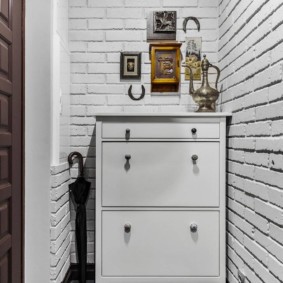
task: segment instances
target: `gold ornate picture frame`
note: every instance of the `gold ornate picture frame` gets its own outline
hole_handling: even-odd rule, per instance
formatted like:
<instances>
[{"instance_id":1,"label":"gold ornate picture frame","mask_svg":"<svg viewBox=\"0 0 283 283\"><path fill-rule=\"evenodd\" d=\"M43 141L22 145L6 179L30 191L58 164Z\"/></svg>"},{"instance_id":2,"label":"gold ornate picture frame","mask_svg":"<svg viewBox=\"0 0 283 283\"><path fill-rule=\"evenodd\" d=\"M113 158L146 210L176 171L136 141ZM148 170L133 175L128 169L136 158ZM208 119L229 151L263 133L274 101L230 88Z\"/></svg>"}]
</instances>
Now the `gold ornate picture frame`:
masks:
<instances>
[{"instance_id":1,"label":"gold ornate picture frame","mask_svg":"<svg viewBox=\"0 0 283 283\"><path fill-rule=\"evenodd\" d=\"M150 48L151 58L151 76L152 92L177 92L179 88L180 76L180 66L181 54L180 49L181 43L163 43L159 44L151 44Z\"/></svg>"}]
</instances>

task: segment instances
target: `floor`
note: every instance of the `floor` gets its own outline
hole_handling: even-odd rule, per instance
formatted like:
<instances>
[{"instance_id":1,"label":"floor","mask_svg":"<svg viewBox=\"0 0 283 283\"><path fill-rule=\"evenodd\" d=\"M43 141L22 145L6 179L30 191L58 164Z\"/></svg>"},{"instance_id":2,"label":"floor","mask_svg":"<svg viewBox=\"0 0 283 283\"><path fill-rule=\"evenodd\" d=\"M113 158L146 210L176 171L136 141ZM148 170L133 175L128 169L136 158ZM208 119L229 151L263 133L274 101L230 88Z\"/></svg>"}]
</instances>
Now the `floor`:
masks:
<instances>
[{"instance_id":1,"label":"floor","mask_svg":"<svg viewBox=\"0 0 283 283\"><path fill-rule=\"evenodd\" d=\"M94 283L94 281L92 280L87 280L86 283ZM79 283L79 281L75 280L74 280L69 283Z\"/></svg>"}]
</instances>

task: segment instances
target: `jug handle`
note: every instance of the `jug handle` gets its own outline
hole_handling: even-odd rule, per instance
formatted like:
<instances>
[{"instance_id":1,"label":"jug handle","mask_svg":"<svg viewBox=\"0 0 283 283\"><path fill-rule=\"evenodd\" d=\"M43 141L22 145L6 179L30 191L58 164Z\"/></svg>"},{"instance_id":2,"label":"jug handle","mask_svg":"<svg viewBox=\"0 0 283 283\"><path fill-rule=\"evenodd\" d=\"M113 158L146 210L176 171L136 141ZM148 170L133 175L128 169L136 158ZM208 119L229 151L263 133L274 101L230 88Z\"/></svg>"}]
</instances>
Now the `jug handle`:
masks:
<instances>
[{"instance_id":1,"label":"jug handle","mask_svg":"<svg viewBox=\"0 0 283 283\"><path fill-rule=\"evenodd\" d=\"M220 70L217 66L210 64L209 63L209 67L211 67L215 69L216 69L217 73L216 84L215 82L215 87L218 91L217 86L218 88L218 83L220 75Z\"/></svg>"}]
</instances>

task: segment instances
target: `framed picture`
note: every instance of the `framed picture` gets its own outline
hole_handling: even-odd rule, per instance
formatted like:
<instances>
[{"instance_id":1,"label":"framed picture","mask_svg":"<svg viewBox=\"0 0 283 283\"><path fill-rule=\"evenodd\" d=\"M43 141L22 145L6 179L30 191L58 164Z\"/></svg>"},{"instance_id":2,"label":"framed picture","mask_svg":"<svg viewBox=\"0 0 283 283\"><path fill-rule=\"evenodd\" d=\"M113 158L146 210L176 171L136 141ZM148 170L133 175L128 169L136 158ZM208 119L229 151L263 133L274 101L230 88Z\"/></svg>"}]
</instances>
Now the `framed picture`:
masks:
<instances>
[{"instance_id":1,"label":"framed picture","mask_svg":"<svg viewBox=\"0 0 283 283\"><path fill-rule=\"evenodd\" d=\"M155 11L154 14L154 23L153 21L154 32L172 32L176 33L176 11Z\"/></svg>"},{"instance_id":2,"label":"framed picture","mask_svg":"<svg viewBox=\"0 0 283 283\"><path fill-rule=\"evenodd\" d=\"M152 92L177 92L179 87L180 77L180 49L181 43L166 43L162 44L151 44L151 74Z\"/></svg>"},{"instance_id":3,"label":"framed picture","mask_svg":"<svg viewBox=\"0 0 283 283\"><path fill-rule=\"evenodd\" d=\"M196 80L201 80L201 54L202 38L200 37L187 37L186 40L186 63L190 66L193 73L193 79ZM185 70L185 80L190 80L190 69L186 67Z\"/></svg>"},{"instance_id":4,"label":"framed picture","mask_svg":"<svg viewBox=\"0 0 283 283\"><path fill-rule=\"evenodd\" d=\"M141 77L141 53L129 52L121 52L120 61L120 79L140 79Z\"/></svg>"},{"instance_id":5,"label":"framed picture","mask_svg":"<svg viewBox=\"0 0 283 283\"><path fill-rule=\"evenodd\" d=\"M157 40L176 40L176 21L177 17L176 15L176 11L150 11L147 15L147 39L148 41Z\"/></svg>"}]
</instances>

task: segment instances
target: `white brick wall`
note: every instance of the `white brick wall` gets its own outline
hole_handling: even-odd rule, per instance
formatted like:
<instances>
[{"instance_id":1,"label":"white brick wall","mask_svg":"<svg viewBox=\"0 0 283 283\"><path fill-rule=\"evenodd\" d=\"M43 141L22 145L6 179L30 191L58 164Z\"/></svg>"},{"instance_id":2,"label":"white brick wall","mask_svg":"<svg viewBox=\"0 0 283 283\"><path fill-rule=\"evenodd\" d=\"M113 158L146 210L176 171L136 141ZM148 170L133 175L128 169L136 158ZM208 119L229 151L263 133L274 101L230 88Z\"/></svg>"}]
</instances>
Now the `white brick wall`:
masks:
<instances>
[{"instance_id":1,"label":"white brick wall","mask_svg":"<svg viewBox=\"0 0 283 283\"><path fill-rule=\"evenodd\" d=\"M144 111L148 112L169 111L187 111L192 109L192 101L188 93L188 84L182 72L182 82L179 95L166 95L162 96L150 95L150 64L146 39L146 16L149 11L167 9L176 10L178 15L177 41L184 42L185 36L182 30L182 19L187 16L198 16L201 24L201 34L194 29L187 32L187 36L203 36L203 51L214 64L219 56L222 90L220 110L234 112L229 126L228 157L228 219L227 223L228 259L228 282L238 282L238 268L242 268L247 276L247 282L255 283L259 282L274 283L283 281L283 231L283 193L282 186L283 156L283 118L283 84L282 80L283 58L282 22L283 3L279 0L257 0L237 1L225 0L215 1L189 0L154 0L150 1L124 0L70 0L69 18L71 61L71 140L72 150L79 150L85 158L86 176L93 183L88 205L88 263L94 262L94 238L95 132L93 115L100 112ZM119 81L119 61L121 51L142 51L142 77L140 82ZM126 95L129 85L133 83L133 93L139 93L141 83L145 85L147 92L145 99L137 102L133 101ZM58 212L52 223L64 223L64 205ZM56 240L50 251L55 251L61 243L60 234L55 232ZM71 261L76 262L74 240L71 249ZM74 236L74 224L75 212L71 210L72 235ZM77 176L77 169L71 169L72 178ZM56 253L54 253L53 265L57 263ZM54 209L60 208L54 205ZM184 54L184 44L182 50Z\"/></svg>"},{"instance_id":2,"label":"white brick wall","mask_svg":"<svg viewBox=\"0 0 283 283\"><path fill-rule=\"evenodd\" d=\"M185 42L185 36L202 36L203 40L203 51L213 63L217 63L218 1L183 0L73 0L69 2L69 16L71 63L71 149L80 151L85 158L87 179L93 183L88 206L88 263L94 263L94 211L95 157L94 153L95 145L94 127L95 121L93 116L97 113L114 111L118 112L129 111L135 112L186 111L193 111L193 101L188 94L189 82L184 80L184 72L182 68L182 82L179 94L150 95L150 74L149 45L146 41L146 17L148 12L154 10L176 10L178 19L177 41ZM120 51L135 51L142 52L142 72L141 81L120 81ZM130 84L133 84L133 93L141 93L140 84L144 85L146 89L145 99L138 101L133 101L126 95ZM201 25L201 33L197 32L195 25L191 22L187 23L187 35L182 30L183 17L194 16L198 17ZM76 263L75 248L73 243L72 248L71 261ZM72 170L72 177L76 177L77 172ZM74 219L74 210L71 214L72 224ZM181 48L184 55L185 43Z\"/></svg>"},{"instance_id":3,"label":"white brick wall","mask_svg":"<svg viewBox=\"0 0 283 283\"><path fill-rule=\"evenodd\" d=\"M221 70L221 83L223 89L220 108L224 111L232 111L233 115L228 128L229 141L228 146L228 199L227 203L228 215L227 227L228 253L228 282L238 282L238 269L242 268L247 276L247 282L255 283L259 282L272 283L283 282L283 216L283 118L283 86L282 77L283 55L283 42L282 38L283 26L282 16L283 8L283 2L279 0L270 1L264 0L233 1L228 0L221 0L219 6L219 66Z\"/></svg>"},{"instance_id":4,"label":"white brick wall","mask_svg":"<svg viewBox=\"0 0 283 283\"><path fill-rule=\"evenodd\" d=\"M71 238L70 212L69 189L69 179L70 181L69 164L67 163L63 163L60 165L51 167L51 186L50 197L51 201L50 208L51 215L50 216L50 263L51 267L50 271L51 275L51 283L61 283L70 266Z\"/></svg>"}]
</instances>

